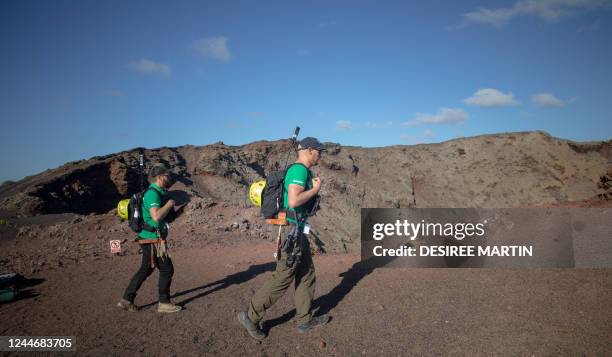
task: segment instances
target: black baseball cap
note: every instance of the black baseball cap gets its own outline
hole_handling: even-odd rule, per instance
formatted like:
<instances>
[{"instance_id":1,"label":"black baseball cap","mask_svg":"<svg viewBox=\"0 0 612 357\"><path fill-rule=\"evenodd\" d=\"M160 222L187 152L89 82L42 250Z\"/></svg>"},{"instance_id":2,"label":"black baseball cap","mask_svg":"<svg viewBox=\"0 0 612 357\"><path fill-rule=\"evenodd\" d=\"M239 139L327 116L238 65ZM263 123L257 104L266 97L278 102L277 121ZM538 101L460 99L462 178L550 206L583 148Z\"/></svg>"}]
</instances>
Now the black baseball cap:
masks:
<instances>
[{"instance_id":1,"label":"black baseball cap","mask_svg":"<svg viewBox=\"0 0 612 357\"><path fill-rule=\"evenodd\" d=\"M165 165L162 163L157 163L151 168L150 173L150 177L156 177L160 175L166 174L170 174L171 172L169 168Z\"/></svg>"},{"instance_id":2,"label":"black baseball cap","mask_svg":"<svg viewBox=\"0 0 612 357\"><path fill-rule=\"evenodd\" d=\"M311 148L314 149L321 151L325 151L326 149L324 145L317 139L313 137L306 137L298 142L298 150L307 149Z\"/></svg>"}]
</instances>

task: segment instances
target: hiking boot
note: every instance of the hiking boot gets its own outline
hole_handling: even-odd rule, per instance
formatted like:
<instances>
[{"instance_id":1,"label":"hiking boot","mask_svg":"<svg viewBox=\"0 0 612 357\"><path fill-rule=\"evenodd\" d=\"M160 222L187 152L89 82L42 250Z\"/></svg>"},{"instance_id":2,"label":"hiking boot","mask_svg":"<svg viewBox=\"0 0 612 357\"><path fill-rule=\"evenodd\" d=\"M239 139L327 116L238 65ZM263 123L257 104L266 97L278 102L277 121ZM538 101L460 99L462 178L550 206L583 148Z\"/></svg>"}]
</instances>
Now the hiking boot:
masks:
<instances>
[{"instance_id":1,"label":"hiking boot","mask_svg":"<svg viewBox=\"0 0 612 357\"><path fill-rule=\"evenodd\" d=\"M136 305L129 301L125 299L121 299L117 304L117 308L118 307L123 310L125 310L129 312L136 312L138 311L138 307Z\"/></svg>"},{"instance_id":2,"label":"hiking boot","mask_svg":"<svg viewBox=\"0 0 612 357\"><path fill-rule=\"evenodd\" d=\"M182 307L171 303L158 303L157 313L173 313L178 312L182 310Z\"/></svg>"},{"instance_id":3,"label":"hiking boot","mask_svg":"<svg viewBox=\"0 0 612 357\"><path fill-rule=\"evenodd\" d=\"M330 318L328 314L323 314L323 315L312 317L311 320L306 323L297 326L297 329L299 333L304 333L318 326L320 326L324 325L328 322Z\"/></svg>"},{"instance_id":4,"label":"hiking boot","mask_svg":"<svg viewBox=\"0 0 612 357\"><path fill-rule=\"evenodd\" d=\"M243 326L247 331L251 337L259 341L263 340L266 336L264 332L259 328L257 324L253 323L249 318L247 313L243 311L238 314L238 319Z\"/></svg>"}]
</instances>

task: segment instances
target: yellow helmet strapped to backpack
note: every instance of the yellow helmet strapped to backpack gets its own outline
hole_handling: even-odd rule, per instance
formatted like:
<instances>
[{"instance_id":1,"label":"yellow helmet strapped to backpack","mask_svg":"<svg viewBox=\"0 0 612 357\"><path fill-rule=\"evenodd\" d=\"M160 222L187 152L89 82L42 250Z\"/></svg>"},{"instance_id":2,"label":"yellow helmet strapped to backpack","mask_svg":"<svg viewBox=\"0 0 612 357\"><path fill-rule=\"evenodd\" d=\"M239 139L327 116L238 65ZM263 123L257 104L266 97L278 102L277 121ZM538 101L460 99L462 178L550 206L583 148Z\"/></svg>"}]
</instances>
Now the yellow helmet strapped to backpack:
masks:
<instances>
[{"instance_id":1,"label":"yellow helmet strapped to backpack","mask_svg":"<svg viewBox=\"0 0 612 357\"><path fill-rule=\"evenodd\" d=\"M262 199L262 194L264 187L265 189L266 181L264 180L254 182L250 187L249 192L249 199L252 204L258 207L261 207Z\"/></svg>"},{"instance_id":2,"label":"yellow helmet strapped to backpack","mask_svg":"<svg viewBox=\"0 0 612 357\"><path fill-rule=\"evenodd\" d=\"M128 218L128 206L130 199L124 199L120 201L119 202L117 208L117 213L120 218L124 220L127 220Z\"/></svg>"}]
</instances>

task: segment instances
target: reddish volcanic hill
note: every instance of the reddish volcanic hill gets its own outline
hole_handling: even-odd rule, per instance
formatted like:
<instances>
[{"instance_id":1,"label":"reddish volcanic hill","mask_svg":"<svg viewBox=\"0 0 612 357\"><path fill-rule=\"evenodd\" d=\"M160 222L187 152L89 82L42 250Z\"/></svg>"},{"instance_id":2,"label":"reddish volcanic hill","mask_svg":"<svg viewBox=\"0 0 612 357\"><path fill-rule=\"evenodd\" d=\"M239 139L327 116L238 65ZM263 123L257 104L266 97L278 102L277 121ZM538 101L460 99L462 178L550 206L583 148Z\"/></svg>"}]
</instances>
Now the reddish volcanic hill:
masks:
<instances>
[{"instance_id":1,"label":"reddish volcanic hill","mask_svg":"<svg viewBox=\"0 0 612 357\"><path fill-rule=\"evenodd\" d=\"M331 249L352 250L358 247L360 207L504 207L578 205L596 206L604 204L596 197L603 192L597 185L601 176L612 172L612 141L580 143L554 138L542 131L488 135L458 139L436 144L374 148L351 147L328 143L328 151L315 171L323 180L321 211L312 221L315 235ZM249 230L257 229L256 236L267 230L259 224L258 211L247 202L248 185L284 165L290 146L288 141L262 141L240 146L229 146L219 143L200 147L188 146L173 148L137 149L71 163L0 187L0 206L5 217L71 213L81 215L112 213L118 201L139 190L138 155L143 152L147 165L158 162L169 164L180 177L180 182L173 188L176 199L190 202L184 215L175 224L192 234L205 234L210 230L249 220Z\"/></svg>"}]
</instances>

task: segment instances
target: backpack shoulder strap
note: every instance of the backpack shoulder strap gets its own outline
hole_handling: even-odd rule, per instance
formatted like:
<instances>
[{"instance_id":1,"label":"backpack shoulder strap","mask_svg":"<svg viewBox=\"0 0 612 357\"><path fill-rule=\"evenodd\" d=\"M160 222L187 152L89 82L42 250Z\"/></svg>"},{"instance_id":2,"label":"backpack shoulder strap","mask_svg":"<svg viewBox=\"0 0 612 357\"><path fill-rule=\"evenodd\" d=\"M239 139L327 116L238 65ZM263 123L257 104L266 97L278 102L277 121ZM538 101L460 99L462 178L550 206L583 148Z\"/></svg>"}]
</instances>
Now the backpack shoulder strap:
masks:
<instances>
[{"instance_id":1,"label":"backpack shoulder strap","mask_svg":"<svg viewBox=\"0 0 612 357\"><path fill-rule=\"evenodd\" d=\"M143 192L145 193L149 191L154 191L159 195L161 196L161 194L155 187L151 186L150 186Z\"/></svg>"},{"instance_id":2,"label":"backpack shoulder strap","mask_svg":"<svg viewBox=\"0 0 612 357\"><path fill-rule=\"evenodd\" d=\"M149 186L146 190L143 191L142 198L142 203L141 210L145 211L144 210L144 198L145 194L149 191L153 191L157 193L160 197L161 199L161 194L158 190L153 187ZM156 229L148 224L143 220L142 224L143 230L149 231L150 232L156 232Z\"/></svg>"},{"instance_id":3,"label":"backpack shoulder strap","mask_svg":"<svg viewBox=\"0 0 612 357\"><path fill-rule=\"evenodd\" d=\"M297 162L295 162L288 167L290 167L294 165L300 165L307 169L308 169L303 163Z\"/></svg>"},{"instance_id":4,"label":"backpack shoulder strap","mask_svg":"<svg viewBox=\"0 0 612 357\"><path fill-rule=\"evenodd\" d=\"M294 162L285 169L285 176L286 174L290 168L294 166L294 165L298 165L302 166L308 170L308 168L303 164L298 162Z\"/></svg>"},{"instance_id":5,"label":"backpack shoulder strap","mask_svg":"<svg viewBox=\"0 0 612 357\"><path fill-rule=\"evenodd\" d=\"M145 191L144 190L142 195L143 199L143 204L144 202L144 197L147 192L150 191L156 192L160 199L161 201L162 195L155 187L153 187L149 186Z\"/></svg>"}]
</instances>

